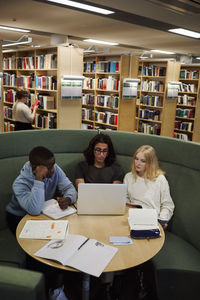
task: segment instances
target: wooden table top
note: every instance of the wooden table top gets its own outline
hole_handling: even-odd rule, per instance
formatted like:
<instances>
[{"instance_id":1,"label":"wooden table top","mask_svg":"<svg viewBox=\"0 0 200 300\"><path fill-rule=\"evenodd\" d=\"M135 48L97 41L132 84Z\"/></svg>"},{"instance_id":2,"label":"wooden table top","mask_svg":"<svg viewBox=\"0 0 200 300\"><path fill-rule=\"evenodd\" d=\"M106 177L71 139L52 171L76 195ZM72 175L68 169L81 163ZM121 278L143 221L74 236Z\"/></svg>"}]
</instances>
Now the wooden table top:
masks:
<instances>
[{"instance_id":1,"label":"wooden table top","mask_svg":"<svg viewBox=\"0 0 200 300\"><path fill-rule=\"evenodd\" d=\"M110 245L109 240L109 236L130 236L130 231L128 221L128 208L127 206L125 215L121 216L90 216L74 214L63 218L69 221L69 234L78 234L86 236L86 237L95 239L106 244ZM132 239L134 244L128 245L113 246L118 248L118 251L114 257L105 269L104 272L110 272L127 269L141 264L150 259L157 254L164 244L165 235L161 226L160 225L161 237L154 239ZM51 219L41 214L42 215L34 217L27 214L20 222L17 228L16 235L18 242L24 251L35 259L51 266L72 271L78 271L60 264L52 260L43 259L35 256L33 254L48 242L48 240L27 239L19 238L19 235L26 221L30 219L39 219L37 218Z\"/></svg>"}]
</instances>

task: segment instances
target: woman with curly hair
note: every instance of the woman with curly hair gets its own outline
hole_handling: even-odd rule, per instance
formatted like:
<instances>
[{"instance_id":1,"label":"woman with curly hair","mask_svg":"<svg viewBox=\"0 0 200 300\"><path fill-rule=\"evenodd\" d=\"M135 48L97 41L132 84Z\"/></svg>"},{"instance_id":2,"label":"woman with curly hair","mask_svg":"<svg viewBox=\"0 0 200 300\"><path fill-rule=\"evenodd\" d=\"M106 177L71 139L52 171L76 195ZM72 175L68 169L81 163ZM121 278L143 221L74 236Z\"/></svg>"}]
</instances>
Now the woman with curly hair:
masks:
<instances>
[{"instance_id":1,"label":"woman with curly hair","mask_svg":"<svg viewBox=\"0 0 200 300\"><path fill-rule=\"evenodd\" d=\"M85 160L79 163L76 169L76 178L75 182L77 188L79 183L122 183L124 175L123 169L121 167L116 161L115 151L111 140L109 136L101 133L93 137L89 144L87 148L84 152Z\"/></svg>"}]
</instances>

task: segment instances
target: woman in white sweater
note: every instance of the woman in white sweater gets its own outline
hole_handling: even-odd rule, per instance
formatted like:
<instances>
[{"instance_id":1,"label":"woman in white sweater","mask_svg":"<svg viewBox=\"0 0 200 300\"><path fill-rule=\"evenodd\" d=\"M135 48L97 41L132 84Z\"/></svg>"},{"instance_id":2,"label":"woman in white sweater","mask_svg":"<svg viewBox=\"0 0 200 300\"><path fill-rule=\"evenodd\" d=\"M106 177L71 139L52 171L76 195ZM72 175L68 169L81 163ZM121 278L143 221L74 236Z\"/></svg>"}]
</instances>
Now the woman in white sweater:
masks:
<instances>
[{"instance_id":1,"label":"woman in white sweater","mask_svg":"<svg viewBox=\"0 0 200 300\"><path fill-rule=\"evenodd\" d=\"M174 204L171 197L168 183L164 175L164 173L159 167L157 157L154 148L148 145L144 145L138 148L133 157L132 168L132 172L127 173L124 178L124 181L127 185L127 203L140 207L145 208L152 208L156 209L158 215L158 219L165 229L167 226L167 224L173 214Z\"/></svg>"}]
</instances>

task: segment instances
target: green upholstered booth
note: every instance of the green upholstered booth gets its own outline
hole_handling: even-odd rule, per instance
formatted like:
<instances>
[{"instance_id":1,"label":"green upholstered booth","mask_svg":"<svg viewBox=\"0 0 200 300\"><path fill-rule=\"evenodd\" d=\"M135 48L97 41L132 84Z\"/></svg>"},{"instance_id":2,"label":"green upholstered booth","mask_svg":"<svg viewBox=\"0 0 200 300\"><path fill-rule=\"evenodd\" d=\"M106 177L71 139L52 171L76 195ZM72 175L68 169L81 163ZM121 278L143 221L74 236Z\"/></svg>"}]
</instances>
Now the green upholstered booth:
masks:
<instances>
[{"instance_id":1,"label":"green upholstered booth","mask_svg":"<svg viewBox=\"0 0 200 300\"><path fill-rule=\"evenodd\" d=\"M199 195L200 187L200 144L181 141L165 137L154 136L135 133L111 131L106 131L105 133L111 136L117 156L117 160L123 166L125 173L131 170L132 155L139 146L146 144L152 145L155 148L161 167L166 173L175 207L174 215L170 223L166 232L166 240L164 246L160 252L152 259L155 269L158 299L161 300L169 299L173 300L198 299L200 292L200 237L199 233L200 223L200 199ZM69 178L74 182L75 167L79 161L83 159L83 152L91 138L98 133L97 131L87 130L43 130L37 131L12 132L0 134L0 209L1 213L0 222L0 245L1 249L0 258L0 263L23 264L23 254L17 243L13 238L6 225L5 218L5 207L11 197L12 191L12 184L19 172L22 166L28 160L28 154L33 147L41 145L47 147L55 153L56 161L63 169ZM5 239L9 242L9 247L6 246Z\"/></svg>"}]
</instances>

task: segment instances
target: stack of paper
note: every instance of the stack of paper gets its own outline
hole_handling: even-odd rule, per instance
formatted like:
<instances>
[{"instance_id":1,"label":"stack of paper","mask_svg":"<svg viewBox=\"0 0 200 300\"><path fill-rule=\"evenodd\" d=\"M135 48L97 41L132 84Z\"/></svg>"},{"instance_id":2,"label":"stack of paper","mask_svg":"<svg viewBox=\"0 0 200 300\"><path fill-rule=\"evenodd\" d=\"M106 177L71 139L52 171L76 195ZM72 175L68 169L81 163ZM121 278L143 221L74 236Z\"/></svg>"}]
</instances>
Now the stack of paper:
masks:
<instances>
[{"instance_id":1,"label":"stack of paper","mask_svg":"<svg viewBox=\"0 0 200 300\"><path fill-rule=\"evenodd\" d=\"M65 210L61 209L59 205L57 200L53 199L50 200L46 201L45 200L44 206L42 211L43 213L44 214L54 219L58 219L63 217L66 216L67 216L76 212L76 210L75 208L70 206L66 209Z\"/></svg>"},{"instance_id":2,"label":"stack of paper","mask_svg":"<svg viewBox=\"0 0 200 300\"><path fill-rule=\"evenodd\" d=\"M27 220L18 238L42 239L64 239L66 235L68 227L68 221L66 220L53 221L51 220Z\"/></svg>"}]
</instances>

